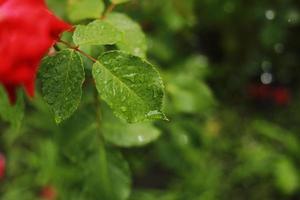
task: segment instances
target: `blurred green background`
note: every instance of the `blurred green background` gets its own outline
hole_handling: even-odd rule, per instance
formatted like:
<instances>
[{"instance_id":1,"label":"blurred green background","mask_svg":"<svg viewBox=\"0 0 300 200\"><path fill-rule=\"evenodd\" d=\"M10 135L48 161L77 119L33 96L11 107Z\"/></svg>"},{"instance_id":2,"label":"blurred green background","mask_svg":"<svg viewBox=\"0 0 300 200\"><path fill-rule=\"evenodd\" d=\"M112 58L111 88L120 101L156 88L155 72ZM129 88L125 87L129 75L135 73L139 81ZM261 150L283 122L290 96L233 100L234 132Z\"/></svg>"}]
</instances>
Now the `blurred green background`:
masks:
<instances>
[{"instance_id":1,"label":"blurred green background","mask_svg":"<svg viewBox=\"0 0 300 200\"><path fill-rule=\"evenodd\" d=\"M90 125L93 108L83 108L76 115L61 126L55 125L48 108L39 97L26 105L26 113L22 124L12 121L13 126L9 126L5 117L0 126L1 135L0 148L7 161L7 174L0 181L0 200L27 200L39 199L46 189L55 191L57 199L70 200L126 200L236 200L247 199L269 200L300 199L300 83L300 1L296 0L133 0L128 3L117 7L116 10L127 14L140 24L147 36L149 49L147 58L158 67L166 85L165 111L171 122L156 122L152 125L138 125L129 127L116 120L103 104L103 133L108 141L106 155L107 160L103 162L103 147L94 144L96 140ZM49 6L58 14L68 20L68 8L66 0L48 0ZM102 172L109 171L110 182L104 181ZM87 91L84 98L85 105L89 106L90 95ZM22 114L13 110L12 114L22 118ZM144 138L134 138L142 132Z\"/></svg>"}]
</instances>

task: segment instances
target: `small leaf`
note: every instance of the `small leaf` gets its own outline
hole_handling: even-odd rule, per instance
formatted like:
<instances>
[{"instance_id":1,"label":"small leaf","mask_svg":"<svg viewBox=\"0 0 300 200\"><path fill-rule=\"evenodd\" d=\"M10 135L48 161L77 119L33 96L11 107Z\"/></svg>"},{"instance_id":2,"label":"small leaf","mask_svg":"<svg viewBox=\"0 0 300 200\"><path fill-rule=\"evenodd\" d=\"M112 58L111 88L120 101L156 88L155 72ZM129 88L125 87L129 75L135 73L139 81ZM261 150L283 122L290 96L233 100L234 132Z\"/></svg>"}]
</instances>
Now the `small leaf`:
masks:
<instances>
[{"instance_id":1,"label":"small leaf","mask_svg":"<svg viewBox=\"0 0 300 200\"><path fill-rule=\"evenodd\" d=\"M127 162L122 155L117 149L108 147L104 144L103 140L99 138L98 125L95 123L90 122L91 124L90 128L76 135L78 140L74 141L71 141L70 145L78 151L87 148L88 151L82 152L80 153L84 155L84 157L76 163L80 164L83 168L84 172L80 177L84 177L83 189L84 199L126 200L129 196L131 191L131 175L129 167ZM83 141L78 143L82 137ZM84 141L89 142L84 144ZM77 156L76 154L73 156Z\"/></svg>"},{"instance_id":2,"label":"small leaf","mask_svg":"<svg viewBox=\"0 0 300 200\"><path fill-rule=\"evenodd\" d=\"M119 4L124 3L129 1L131 0L110 0L111 2L115 4Z\"/></svg>"},{"instance_id":3,"label":"small leaf","mask_svg":"<svg viewBox=\"0 0 300 200\"><path fill-rule=\"evenodd\" d=\"M205 114L214 108L217 103L210 88L203 82L197 79L190 74L186 71L183 73L177 72L169 77L168 84L166 87L166 91L167 91L171 100L173 108L168 110L172 111L187 113L201 113Z\"/></svg>"},{"instance_id":4,"label":"small leaf","mask_svg":"<svg viewBox=\"0 0 300 200\"><path fill-rule=\"evenodd\" d=\"M161 112L164 93L163 88L163 83L161 78L154 66L138 57L134 56L118 51L113 51L103 54L99 59L100 62L96 62L93 67L93 76L96 82L96 86L101 97L114 111L117 116L126 120L131 123L151 120L156 119L166 119L165 115Z\"/></svg>"},{"instance_id":5,"label":"small leaf","mask_svg":"<svg viewBox=\"0 0 300 200\"><path fill-rule=\"evenodd\" d=\"M131 173L127 162L124 158L120 152L112 148L100 147L96 152L95 156L88 160L85 166L89 166L84 170L89 173L87 177L89 180L89 184L83 189L90 194L88 199L96 199L119 200L124 200L128 199L131 191L131 181L130 177Z\"/></svg>"},{"instance_id":6,"label":"small leaf","mask_svg":"<svg viewBox=\"0 0 300 200\"><path fill-rule=\"evenodd\" d=\"M104 9L104 4L102 0L69 0L68 9L68 15L70 20L73 21L78 21L88 19L96 19L100 17Z\"/></svg>"},{"instance_id":7,"label":"small leaf","mask_svg":"<svg viewBox=\"0 0 300 200\"><path fill-rule=\"evenodd\" d=\"M120 31L124 34L122 38L117 44L120 50L125 51L131 54L141 57L146 57L147 45L146 37L145 36L140 26L126 15L119 13L111 13L107 18L106 20L114 26Z\"/></svg>"},{"instance_id":8,"label":"small leaf","mask_svg":"<svg viewBox=\"0 0 300 200\"><path fill-rule=\"evenodd\" d=\"M159 129L158 129L149 122L138 123L134 124L128 124L122 120L119 119L112 115L112 114L109 110L101 109L105 111L102 112L103 117L102 126L103 134L106 140L118 146L123 147L143 146L157 139L161 134Z\"/></svg>"},{"instance_id":9,"label":"small leaf","mask_svg":"<svg viewBox=\"0 0 300 200\"><path fill-rule=\"evenodd\" d=\"M53 57L47 57L43 60L40 72L40 77L42 84L42 93L45 100L51 107L55 115L55 121L59 123L66 119L70 117L77 108L80 102L82 94L82 85L84 81L85 76L82 61L80 55L76 52L72 50L64 50L59 52Z\"/></svg>"},{"instance_id":10,"label":"small leaf","mask_svg":"<svg viewBox=\"0 0 300 200\"><path fill-rule=\"evenodd\" d=\"M0 115L3 120L11 124L12 128L16 130L17 130L20 128L22 120L23 120L24 116L24 100L22 95L18 95L18 99L15 105L11 105L10 101L9 100L3 87L0 87Z\"/></svg>"},{"instance_id":11,"label":"small leaf","mask_svg":"<svg viewBox=\"0 0 300 200\"><path fill-rule=\"evenodd\" d=\"M152 124L148 122L132 124L127 124L124 122L119 121L121 120L112 121L115 123L112 127L111 123L104 123L103 126L103 130L105 137L105 139L114 144L121 147L125 147L142 146L146 145L155 140L160 136L160 132L159 129L155 128Z\"/></svg>"},{"instance_id":12,"label":"small leaf","mask_svg":"<svg viewBox=\"0 0 300 200\"><path fill-rule=\"evenodd\" d=\"M112 25L104 21L98 20L96 20L87 25L79 25L77 26L73 36L74 43L78 45L102 45L115 44L119 41L120 41L122 37L122 33L116 28Z\"/></svg>"},{"instance_id":13,"label":"small leaf","mask_svg":"<svg viewBox=\"0 0 300 200\"><path fill-rule=\"evenodd\" d=\"M129 196L131 191L131 175L129 166L127 162L120 152L116 150L111 149L107 149L108 172L111 184L111 188L113 188L112 193L113 191L113 198L110 199L123 200L127 200ZM117 181L114 180L119 180Z\"/></svg>"},{"instance_id":14,"label":"small leaf","mask_svg":"<svg viewBox=\"0 0 300 200\"><path fill-rule=\"evenodd\" d=\"M281 158L276 164L274 169L276 181L275 183L276 183L280 190L286 194L292 194L298 190L300 185L300 181L297 168L289 159L285 158Z\"/></svg>"}]
</instances>

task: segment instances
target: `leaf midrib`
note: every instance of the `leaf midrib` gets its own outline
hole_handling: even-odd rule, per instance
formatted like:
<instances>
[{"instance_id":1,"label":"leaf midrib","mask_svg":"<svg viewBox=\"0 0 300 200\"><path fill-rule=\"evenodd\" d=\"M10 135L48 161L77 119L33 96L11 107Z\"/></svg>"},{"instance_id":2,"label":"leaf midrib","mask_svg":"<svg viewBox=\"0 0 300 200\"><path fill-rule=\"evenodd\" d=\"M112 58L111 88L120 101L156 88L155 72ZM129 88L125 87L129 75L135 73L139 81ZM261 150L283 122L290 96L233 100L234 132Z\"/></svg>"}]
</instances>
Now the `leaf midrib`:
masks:
<instances>
[{"instance_id":1,"label":"leaf midrib","mask_svg":"<svg viewBox=\"0 0 300 200\"><path fill-rule=\"evenodd\" d=\"M102 67L112 75L112 77L118 81L123 85L125 85L125 89L126 88L131 92L129 93L133 93L135 97L136 96L139 100L141 100L144 106L146 106L147 109L149 107L144 99L136 93L133 89L128 86L127 85L127 84L120 79L118 79L120 78L116 75L110 70L98 61L97 64L101 67Z\"/></svg>"}]
</instances>

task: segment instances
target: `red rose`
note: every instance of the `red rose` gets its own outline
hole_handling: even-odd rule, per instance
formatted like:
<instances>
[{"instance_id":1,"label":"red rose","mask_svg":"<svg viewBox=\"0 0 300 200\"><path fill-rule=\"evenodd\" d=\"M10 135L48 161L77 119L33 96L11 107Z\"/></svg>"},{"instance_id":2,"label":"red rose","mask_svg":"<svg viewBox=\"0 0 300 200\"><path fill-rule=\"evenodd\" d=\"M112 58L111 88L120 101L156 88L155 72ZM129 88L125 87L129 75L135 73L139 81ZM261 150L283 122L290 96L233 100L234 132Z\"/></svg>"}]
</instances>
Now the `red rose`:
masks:
<instances>
[{"instance_id":1,"label":"red rose","mask_svg":"<svg viewBox=\"0 0 300 200\"><path fill-rule=\"evenodd\" d=\"M0 0L0 81L4 86L7 91L11 101L14 102L16 98L16 89L20 86L24 87L28 95L32 97L34 94L34 89L36 73L41 60L51 46L58 40L59 36L63 31L70 30L71 26L54 16L48 9L44 1L45 0Z\"/></svg>"},{"instance_id":2,"label":"red rose","mask_svg":"<svg viewBox=\"0 0 300 200\"><path fill-rule=\"evenodd\" d=\"M287 88L281 87L277 87L279 88L274 89L273 96L274 100L277 105L286 105L290 102L291 98L291 96L290 92Z\"/></svg>"},{"instance_id":3,"label":"red rose","mask_svg":"<svg viewBox=\"0 0 300 200\"><path fill-rule=\"evenodd\" d=\"M4 177L6 169L6 160L4 155L0 153L0 179L2 179Z\"/></svg>"},{"instance_id":4,"label":"red rose","mask_svg":"<svg viewBox=\"0 0 300 200\"><path fill-rule=\"evenodd\" d=\"M46 187L42 188L40 195L41 198L45 200L55 200L57 198L57 194L56 189L52 186L44 186Z\"/></svg>"}]
</instances>

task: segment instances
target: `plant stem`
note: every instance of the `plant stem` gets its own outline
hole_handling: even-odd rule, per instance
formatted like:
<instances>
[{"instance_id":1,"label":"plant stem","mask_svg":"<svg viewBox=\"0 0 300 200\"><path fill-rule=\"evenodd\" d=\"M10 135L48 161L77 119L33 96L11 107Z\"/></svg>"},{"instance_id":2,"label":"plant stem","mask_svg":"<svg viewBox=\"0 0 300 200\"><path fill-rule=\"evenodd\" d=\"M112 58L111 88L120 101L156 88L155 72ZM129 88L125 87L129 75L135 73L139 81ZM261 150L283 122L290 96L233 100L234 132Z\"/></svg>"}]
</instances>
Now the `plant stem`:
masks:
<instances>
[{"instance_id":1,"label":"plant stem","mask_svg":"<svg viewBox=\"0 0 300 200\"><path fill-rule=\"evenodd\" d=\"M108 14L109 14L115 9L116 5L117 4L111 3L106 10L102 16L101 19L105 19Z\"/></svg>"},{"instance_id":2,"label":"plant stem","mask_svg":"<svg viewBox=\"0 0 300 200\"><path fill-rule=\"evenodd\" d=\"M83 55L89 59L93 62L96 63L94 62L98 62L98 60L88 54L83 51L79 49L79 46L75 46L67 42L60 39L60 40L57 41L59 42L67 46L67 47L76 51Z\"/></svg>"}]
</instances>

